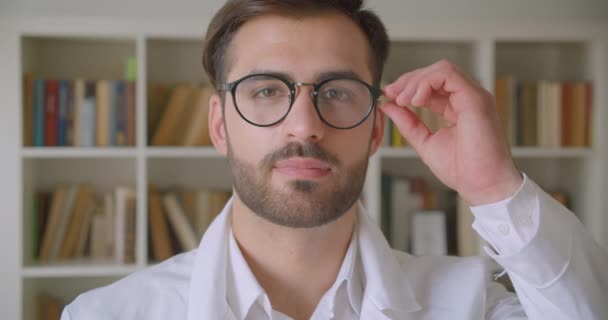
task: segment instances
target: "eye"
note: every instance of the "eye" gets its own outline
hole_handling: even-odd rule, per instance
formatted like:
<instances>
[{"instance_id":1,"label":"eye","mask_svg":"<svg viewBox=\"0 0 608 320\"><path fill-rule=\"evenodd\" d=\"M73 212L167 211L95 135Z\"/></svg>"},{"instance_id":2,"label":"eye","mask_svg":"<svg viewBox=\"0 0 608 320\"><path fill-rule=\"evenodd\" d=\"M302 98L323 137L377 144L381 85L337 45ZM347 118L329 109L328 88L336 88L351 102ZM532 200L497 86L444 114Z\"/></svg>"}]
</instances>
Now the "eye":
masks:
<instances>
[{"instance_id":1,"label":"eye","mask_svg":"<svg viewBox=\"0 0 608 320\"><path fill-rule=\"evenodd\" d=\"M264 88L262 88L256 91L254 95L256 97L262 97L264 98L273 97L277 95L277 90L276 88L266 87Z\"/></svg>"},{"instance_id":2,"label":"eye","mask_svg":"<svg viewBox=\"0 0 608 320\"><path fill-rule=\"evenodd\" d=\"M323 91L321 95L322 98L328 100L344 100L349 98L349 93L345 90L338 88L330 88L323 90Z\"/></svg>"}]
</instances>

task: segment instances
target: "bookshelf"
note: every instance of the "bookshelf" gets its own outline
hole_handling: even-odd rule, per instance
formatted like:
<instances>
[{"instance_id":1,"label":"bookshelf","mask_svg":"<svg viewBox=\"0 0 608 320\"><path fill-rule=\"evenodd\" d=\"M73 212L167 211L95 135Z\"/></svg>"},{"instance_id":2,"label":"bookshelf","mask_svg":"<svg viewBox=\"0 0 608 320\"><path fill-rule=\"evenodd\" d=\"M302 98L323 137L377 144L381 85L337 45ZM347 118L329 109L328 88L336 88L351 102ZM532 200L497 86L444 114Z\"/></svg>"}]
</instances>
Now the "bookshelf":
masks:
<instances>
[{"instance_id":1,"label":"bookshelf","mask_svg":"<svg viewBox=\"0 0 608 320\"><path fill-rule=\"evenodd\" d=\"M0 251L7 254L0 268L2 280L0 308L7 319L34 319L34 303L37 292L46 291L68 302L80 292L109 283L152 264L148 257L147 186L150 182L160 188L230 188L231 178L227 161L211 147L156 147L148 144L147 84L155 82L205 83L200 60L202 31L207 22L193 19L156 19L92 18L58 18L17 20L0 31L0 93L4 97L0 113L0 165L0 192L5 220L0 226ZM519 24L483 25L462 24L447 27L427 24L412 24L389 28L393 44L384 79L390 80L407 71L446 58L456 63L489 90L493 92L495 77L508 73L526 80L593 81L593 145L589 148L559 148L513 147L513 154L519 167L543 187L565 190L571 196L573 209L599 243L608 249L608 219L604 217L608 204L605 194L608 178L608 107L608 25L523 25ZM136 85L136 142L134 146L81 148L69 147L32 147L23 145L22 72L32 70L37 76L59 78L124 79L124 59L134 56L138 64ZM133 186L137 196L136 257L134 264L83 261L43 264L33 260L31 227L32 197L37 189L53 187L60 183L73 183L91 181L97 193L122 185ZM434 187L443 188L411 149L383 147L370 160L363 197L374 221L381 223L381 177L383 173L401 176L424 176Z\"/></svg>"}]
</instances>

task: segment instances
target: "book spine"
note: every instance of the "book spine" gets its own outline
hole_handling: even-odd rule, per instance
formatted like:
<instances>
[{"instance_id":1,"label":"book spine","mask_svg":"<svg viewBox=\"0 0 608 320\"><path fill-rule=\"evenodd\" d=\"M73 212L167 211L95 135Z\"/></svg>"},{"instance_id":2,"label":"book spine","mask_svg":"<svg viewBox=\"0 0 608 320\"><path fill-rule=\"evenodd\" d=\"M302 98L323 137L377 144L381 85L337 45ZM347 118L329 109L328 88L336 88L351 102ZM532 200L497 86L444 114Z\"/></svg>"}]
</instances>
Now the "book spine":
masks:
<instances>
[{"instance_id":1,"label":"book spine","mask_svg":"<svg viewBox=\"0 0 608 320\"><path fill-rule=\"evenodd\" d=\"M44 146L45 116L45 80L41 79L36 79L34 82L34 120L34 146L40 147Z\"/></svg>"},{"instance_id":2,"label":"book spine","mask_svg":"<svg viewBox=\"0 0 608 320\"><path fill-rule=\"evenodd\" d=\"M64 80L58 80L58 111L57 134L57 146L67 146L68 117L69 111L69 83Z\"/></svg>"},{"instance_id":3,"label":"book spine","mask_svg":"<svg viewBox=\"0 0 608 320\"><path fill-rule=\"evenodd\" d=\"M44 146L57 146L57 134L58 112L58 85L57 80L47 80L46 84L45 101L45 111L44 142Z\"/></svg>"}]
</instances>

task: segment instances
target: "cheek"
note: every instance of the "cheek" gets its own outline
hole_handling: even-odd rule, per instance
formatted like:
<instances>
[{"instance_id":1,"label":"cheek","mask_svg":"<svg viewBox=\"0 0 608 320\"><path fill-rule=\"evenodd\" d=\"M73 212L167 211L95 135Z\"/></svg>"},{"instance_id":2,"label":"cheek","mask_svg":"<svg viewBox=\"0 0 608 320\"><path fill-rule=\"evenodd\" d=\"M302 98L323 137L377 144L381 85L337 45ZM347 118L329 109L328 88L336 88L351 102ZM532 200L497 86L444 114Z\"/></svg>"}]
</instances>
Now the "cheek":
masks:
<instances>
[{"instance_id":1,"label":"cheek","mask_svg":"<svg viewBox=\"0 0 608 320\"><path fill-rule=\"evenodd\" d=\"M231 151L242 161L257 165L263 156L270 151L270 136L267 128L256 127L246 122L233 110L228 109L225 114L226 120L226 129Z\"/></svg>"}]
</instances>

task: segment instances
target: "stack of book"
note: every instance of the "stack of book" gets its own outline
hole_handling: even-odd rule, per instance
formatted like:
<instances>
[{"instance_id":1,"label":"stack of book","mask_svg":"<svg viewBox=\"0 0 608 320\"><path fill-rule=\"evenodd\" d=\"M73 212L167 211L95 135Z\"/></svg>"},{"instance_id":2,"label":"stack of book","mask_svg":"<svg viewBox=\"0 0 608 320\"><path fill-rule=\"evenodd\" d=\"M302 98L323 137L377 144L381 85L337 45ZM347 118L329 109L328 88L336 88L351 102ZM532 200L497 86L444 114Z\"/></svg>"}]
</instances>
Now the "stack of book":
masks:
<instances>
[{"instance_id":1,"label":"stack of book","mask_svg":"<svg viewBox=\"0 0 608 320\"><path fill-rule=\"evenodd\" d=\"M135 112L135 82L118 80L86 80L81 78L73 80L35 78L30 74L26 74L24 78L24 110L23 114L24 132L24 145L40 147L59 146L90 147L99 146L103 147L112 146L135 146L136 119Z\"/></svg>"},{"instance_id":2,"label":"stack of book","mask_svg":"<svg viewBox=\"0 0 608 320\"><path fill-rule=\"evenodd\" d=\"M592 84L588 82L562 82L548 81L528 82L520 81L513 76L497 77L495 90L499 116L507 136L512 145L519 146L546 147L590 147L592 143Z\"/></svg>"},{"instance_id":3,"label":"stack of book","mask_svg":"<svg viewBox=\"0 0 608 320\"><path fill-rule=\"evenodd\" d=\"M178 85L157 83L148 85L148 112L149 144L155 146L206 146L211 144L208 129L209 100L215 91L212 87L180 84Z\"/></svg>"},{"instance_id":4,"label":"stack of book","mask_svg":"<svg viewBox=\"0 0 608 320\"><path fill-rule=\"evenodd\" d=\"M40 320L59 320L61 316L61 313L64 307L64 302L60 298L41 292L36 295L35 300L35 319Z\"/></svg>"},{"instance_id":5,"label":"stack of book","mask_svg":"<svg viewBox=\"0 0 608 320\"><path fill-rule=\"evenodd\" d=\"M150 185L148 197L148 215L150 242L149 240L151 260L161 261L179 253L197 248L200 239L207 228L224 207L231 195L230 191L208 190L204 189L196 190L168 190L162 193Z\"/></svg>"},{"instance_id":6,"label":"stack of book","mask_svg":"<svg viewBox=\"0 0 608 320\"><path fill-rule=\"evenodd\" d=\"M98 261L105 261L123 264L135 263L136 199L134 190L129 187L118 187L112 192L105 193L102 199L97 199L91 186L87 184L60 186L50 192L38 192L33 202L33 257L43 263L70 260L80 260L87 258Z\"/></svg>"}]
</instances>

